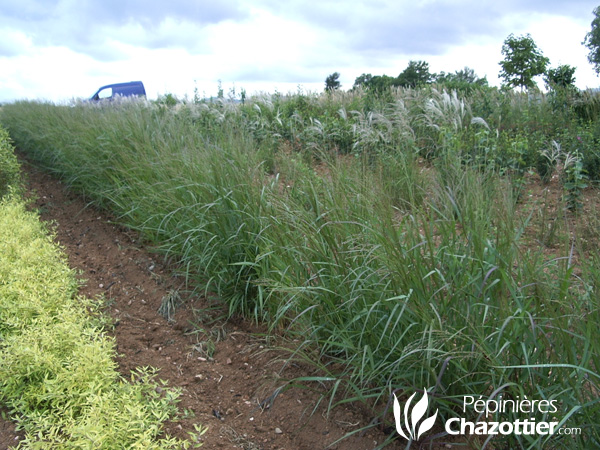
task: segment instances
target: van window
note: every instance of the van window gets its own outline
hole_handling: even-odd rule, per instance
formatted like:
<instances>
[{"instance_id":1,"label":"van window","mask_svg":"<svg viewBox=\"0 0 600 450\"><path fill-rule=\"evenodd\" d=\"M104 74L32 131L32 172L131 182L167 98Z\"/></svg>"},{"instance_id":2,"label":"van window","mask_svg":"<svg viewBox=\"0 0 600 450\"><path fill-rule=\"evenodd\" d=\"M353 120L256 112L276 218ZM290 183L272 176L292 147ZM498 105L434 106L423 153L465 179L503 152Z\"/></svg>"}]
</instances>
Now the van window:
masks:
<instances>
[{"instance_id":1,"label":"van window","mask_svg":"<svg viewBox=\"0 0 600 450\"><path fill-rule=\"evenodd\" d=\"M98 98L101 99L111 98L113 95L113 91L112 87L108 87L98 92Z\"/></svg>"}]
</instances>

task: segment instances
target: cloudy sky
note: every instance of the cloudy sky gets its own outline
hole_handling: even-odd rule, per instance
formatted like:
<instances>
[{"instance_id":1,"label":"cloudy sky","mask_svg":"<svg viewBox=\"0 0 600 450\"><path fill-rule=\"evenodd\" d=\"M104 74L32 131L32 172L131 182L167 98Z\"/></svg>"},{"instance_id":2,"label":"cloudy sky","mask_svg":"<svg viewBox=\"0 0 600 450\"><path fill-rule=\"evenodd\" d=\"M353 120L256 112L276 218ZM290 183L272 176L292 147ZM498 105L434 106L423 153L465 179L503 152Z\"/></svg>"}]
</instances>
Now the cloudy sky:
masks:
<instances>
[{"instance_id":1,"label":"cloudy sky","mask_svg":"<svg viewBox=\"0 0 600 450\"><path fill-rule=\"evenodd\" d=\"M365 74L398 76L412 59L429 62L431 72L453 72L468 66L497 86L502 44L509 34L522 35L529 33L553 67L564 63L578 68L575 74L579 88L597 87L600 82L586 58L588 50L581 44L593 21L593 10L600 2L581 0L293 0L0 0L0 102L29 98L63 101L76 97L89 97L101 85L122 81L143 80L150 98L166 93L193 96L195 87L201 96L217 95L219 79L226 94L244 89L250 94L258 92L322 91L328 74L339 71L342 88L349 89L357 76Z\"/></svg>"}]
</instances>

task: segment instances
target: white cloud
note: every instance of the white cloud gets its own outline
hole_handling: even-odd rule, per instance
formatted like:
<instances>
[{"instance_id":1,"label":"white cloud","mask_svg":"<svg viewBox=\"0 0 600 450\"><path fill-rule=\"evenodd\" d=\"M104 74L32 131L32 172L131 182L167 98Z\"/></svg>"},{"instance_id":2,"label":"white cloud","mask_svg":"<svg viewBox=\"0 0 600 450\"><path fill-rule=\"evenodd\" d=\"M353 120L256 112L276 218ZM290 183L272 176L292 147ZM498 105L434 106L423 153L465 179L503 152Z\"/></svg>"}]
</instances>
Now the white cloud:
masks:
<instances>
[{"instance_id":1,"label":"white cloud","mask_svg":"<svg viewBox=\"0 0 600 450\"><path fill-rule=\"evenodd\" d=\"M23 32L19 30L8 28L0 28L0 56L11 57L23 54L26 54L31 52L33 48L33 43L31 38Z\"/></svg>"},{"instance_id":2,"label":"white cloud","mask_svg":"<svg viewBox=\"0 0 600 450\"><path fill-rule=\"evenodd\" d=\"M590 26L595 2L590 0L550 0L494 2L490 0L380 0L343 2L331 0L308 3L304 0L224 0L174 1L150 0L23 0L19 3L6 1L0 5L0 101L24 97L39 97L57 100L89 95L102 84L143 79L150 97L167 92L192 95L194 87L208 95L216 95L217 80L221 80L226 92L234 86L249 91L295 91L299 85L308 90L323 90L326 75L339 71L343 88L350 88L356 77L363 73L397 76L411 60L427 60L432 71L452 72L467 66L496 85L503 40L511 33L517 35L529 33L553 65L566 64L578 67L575 74L579 87L598 86L598 80L586 58L587 50L581 43Z\"/></svg>"},{"instance_id":3,"label":"white cloud","mask_svg":"<svg viewBox=\"0 0 600 450\"><path fill-rule=\"evenodd\" d=\"M236 22L228 21L218 25L211 25L209 43L211 53L218 56L223 65L222 72L228 74L244 73L248 74L257 73L261 79L266 75L268 80L273 79L268 74L268 68L276 71L287 72L286 68L301 65L315 55L319 49L320 41L323 37L320 30L307 24L276 16L270 12L262 10L253 10L250 19L243 22Z\"/></svg>"},{"instance_id":4,"label":"white cloud","mask_svg":"<svg viewBox=\"0 0 600 450\"><path fill-rule=\"evenodd\" d=\"M599 86L599 81L587 59L589 50L582 44L586 34L591 28L585 21L579 21L565 17L555 16L546 16L540 15L530 27L532 37L545 56L550 59L550 66L555 67L564 63L577 68L575 73L576 83L580 88L595 87Z\"/></svg>"},{"instance_id":5,"label":"white cloud","mask_svg":"<svg viewBox=\"0 0 600 450\"><path fill-rule=\"evenodd\" d=\"M89 78L88 68L95 62L87 56L76 53L65 47L46 47L32 49L29 53L9 58L0 58L0 64L3 68L3 72L0 78L0 100L34 98L51 100L68 99L76 96L83 95L82 86L82 80Z\"/></svg>"}]
</instances>

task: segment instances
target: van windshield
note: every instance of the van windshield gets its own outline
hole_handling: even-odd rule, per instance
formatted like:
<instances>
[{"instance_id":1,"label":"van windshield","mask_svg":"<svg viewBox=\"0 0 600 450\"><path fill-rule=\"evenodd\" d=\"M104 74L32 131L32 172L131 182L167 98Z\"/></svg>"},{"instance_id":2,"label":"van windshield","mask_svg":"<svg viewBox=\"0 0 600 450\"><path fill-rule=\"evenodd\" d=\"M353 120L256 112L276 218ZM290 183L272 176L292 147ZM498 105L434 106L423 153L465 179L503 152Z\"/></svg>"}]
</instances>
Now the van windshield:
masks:
<instances>
[{"instance_id":1,"label":"van windshield","mask_svg":"<svg viewBox=\"0 0 600 450\"><path fill-rule=\"evenodd\" d=\"M99 91L97 94L98 99L104 99L109 98L113 96L113 91L112 87L108 87Z\"/></svg>"}]
</instances>

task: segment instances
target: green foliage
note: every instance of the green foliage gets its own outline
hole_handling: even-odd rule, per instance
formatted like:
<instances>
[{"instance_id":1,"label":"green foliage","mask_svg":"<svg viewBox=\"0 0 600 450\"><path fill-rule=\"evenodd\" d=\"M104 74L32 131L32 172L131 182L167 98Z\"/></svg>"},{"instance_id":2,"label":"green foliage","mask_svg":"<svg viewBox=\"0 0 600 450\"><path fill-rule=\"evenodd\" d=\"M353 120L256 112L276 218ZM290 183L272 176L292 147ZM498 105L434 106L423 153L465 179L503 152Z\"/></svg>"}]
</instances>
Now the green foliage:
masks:
<instances>
[{"instance_id":1,"label":"green foliage","mask_svg":"<svg viewBox=\"0 0 600 450\"><path fill-rule=\"evenodd\" d=\"M176 105L178 102L176 96L170 93L168 93L158 97L156 101L159 105L160 104L164 105L168 107L172 107Z\"/></svg>"},{"instance_id":2,"label":"green foliage","mask_svg":"<svg viewBox=\"0 0 600 450\"><path fill-rule=\"evenodd\" d=\"M536 84L533 79L537 76L545 73L549 59L543 56L530 35L516 37L511 33L504 42L502 49L502 53L505 58L500 64L502 68L500 76L508 87L535 88Z\"/></svg>"},{"instance_id":3,"label":"green foliage","mask_svg":"<svg viewBox=\"0 0 600 450\"><path fill-rule=\"evenodd\" d=\"M487 81L486 77L480 78L475 74L474 70L468 67L466 67L453 73L448 73L442 72L435 76L435 81L441 83L454 83L461 84L459 83L475 84L483 86L487 85Z\"/></svg>"},{"instance_id":4,"label":"green foliage","mask_svg":"<svg viewBox=\"0 0 600 450\"><path fill-rule=\"evenodd\" d=\"M338 89L342 86L339 80L340 75L338 72L334 72L326 78L325 83L325 90L328 91L333 91Z\"/></svg>"},{"instance_id":5,"label":"green foliage","mask_svg":"<svg viewBox=\"0 0 600 450\"><path fill-rule=\"evenodd\" d=\"M524 245L530 222L516 211L524 175L538 164L540 154L553 139L574 153L578 135L587 143L580 147L582 161L595 140L595 127L581 122L569 108L557 110L544 95L527 95L482 87L469 97L429 87L418 89L390 88L384 96L367 89L314 95L302 92L247 99L246 104L179 104L171 108L133 103L109 109L78 105L72 108L25 103L4 106L1 118L21 147L42 164L51 166L74 187L113 210L123 223L139 230L159 250L178 259L187 277L202 289L219 293L232 314L243 314L284 332L299 343L292 356L320 368L333 405L338 398L381 406L393 389L435 386L441 416L455 414L454 397L462 395L491 395L490 386L509 397L559 399L562 418L570 411L569 426L585 426L585 435L573 439L512 436L498 448L573 448L600 443L597 421L600 358L597 284L600 257L584 261L586 277L574 276L567 248L558 248L559 256L550 260L542 247Z\"/></svg>"},{"instance_id":6,"label":"green foliage","mask_svg":"<svg viewBox=\"0 0 600 450\"><path fill-rule=\"evenodd\" d=\"M467 67L453 73L448 73L442 72L434 76L434 83L441 86L448 91L456 91L469 94L478 89L483 88L488 86L488 82L486 77L480 78L476 75L473 69Z\"/></svg>"},{"instance_id":7,"label":"green foliage","mask_svg":"<svg viewBox=\"0 0 600 450\"><path fill-rule=\"evenodd\" d=\"M593 66L596 73L600 74L600 6L595 8L593 12L594 18L591 24L591 30L586 35L583 44L589 49L588 60Z\"/></svg>"},{"instance_id":8,"label":"green foliage","mask_svg":"<svg viewBox=\"0 0 600 450\"><path fill-rule=\"evenodd\" d=\"M571 130L563 130L559 136L560 146L564 151L565 155L569 154L574 155L575 159L581 162L582 166L582 171L590 182L595 183L600 182L600 151L598 147L600 143L600 129L590 123L586 124L574 126ZM561 159L565 160L566 156Z\"/></svg>"},{"instance_id":9,"label":"green foliage","mask_svg":"<svg viewBox=\"0 0 600 450\"><path fill-rule=\"evenodd\" d=\"M114 341L103 334L104 317L99 314L99 303L77 296L78 285L74 272L67 267L65 258L35 214L27 211L19 198L9 198L0 202L0 278L0 399L26 434L18 448L104 449L129 448L157 449L180 448L190 443L166 437L160 438L163 422L175 416L178 392L167 389L158 391L153 370L146 368L133 373L131 382L121 379L116 369Z\"/></svg>"},{"instance_id":10,"label":"green foliage","mask_svg":"<svg viewBox=\"0 0 600 450\"><path fill-rule=\"evenodd\" d=\"M388 93L391 88L398 85L397 78L385 75L378 76L380 75L373 76L370 74L363 74L356 78L354 84L354 88L363 88L380 95Z\"/></svg>"},{"instance_id":11,"label":"green foliage","mask_svg":"<svg viewBox=\"0 0 600 450\"><path fill-rule=\"evenodd\" d=\"M388 92L391 88L396 87L413 88L426 85L430 83L435 79L434 75L430 73L428 63L424 61L410 61L407 67L396 77L392 77L385 75L372 76L371 74L363 74L356 78L354 84L354 89L359 88L364 88L377 93L380 95Z\"/></svg>"},{"instance_id":12,"label":"green foliage","mask_svg":"<svg viewBox=\"0 0 600 450\"><path fill-rule=\"evenodd\" d=\"M360 88L364 88L372 79L373 78L372 74L369 74L363 73L355 79L353 86L354 89Z\"/></svg>"},{"instance_id":13,"label":"green foliage","mask_svg":"<svg viewBox=\"0 0 600 450\"><path fill-rule=\"evenodd\" d=\"M10 193L10 192L18 189L20 185L20 167L19 165L7 131L0 127L0 199Z\"/></svg>"},{"instance_id":14,"label":"green foliage","mask_svg":"<svg viewBox=\"0 0 600 450\"><path fill-rule=\"evenodd\" d=\"M560 145L556 141L552 141L552 145L547 149L543 150L538 157L536 164L536 168L539 175L544 183L548 183L555 172L557 168L561 154L560 153Z\"/></svg>"},{"instance_id":15,"label":"green foliage","mask_svg":"<svg viewBox=\"0 0 600 450\"><path fill-rule=\"evenodd\" d=\"M557 89L567 89L565 88L574 89L575 87L575 79L574 74L577 68L564 64L559 66L556 68L549 68L545 75L545 81L548 88L556 90Z\"/></svg>"},{"instance_id":16,"label":"green foliage","mask_svg":"<svg viewBox=\"0 0 600 450\"><path fill-rule=\"evenodd\" d=\"M600 117L600 93L594 90L584 90L586 91L579 92L573 96L572 105L572 109L579 119L584 123L596 123Z\"/></svg>"},{"instance_id":17,"label":"green foliage","mask_svg":"<svg viewBox=\"0 0 600 450\"><path fill-rule=\"evenodd\" d=\"M569 154L566 155L564 163L563 184L566 190L566 197L567 207L571 210L580 210L582 206L581 198L583 191L587 186L587 176L584 174L582 158L578 153L573 154Z\"/></svg>"},{"instance_id":18,"label":"green foliage","mask_svg":"<svg viewBox=\"0 0 600 450\"><path fill-rule=\"evenodd\" d=\"M404 87L412 87L412 88L430 83L434 77L429 70L429 64L424 61L413 61L411 60L405 69L397 78L396 85Z\"/></svg>"}]
</instances>

